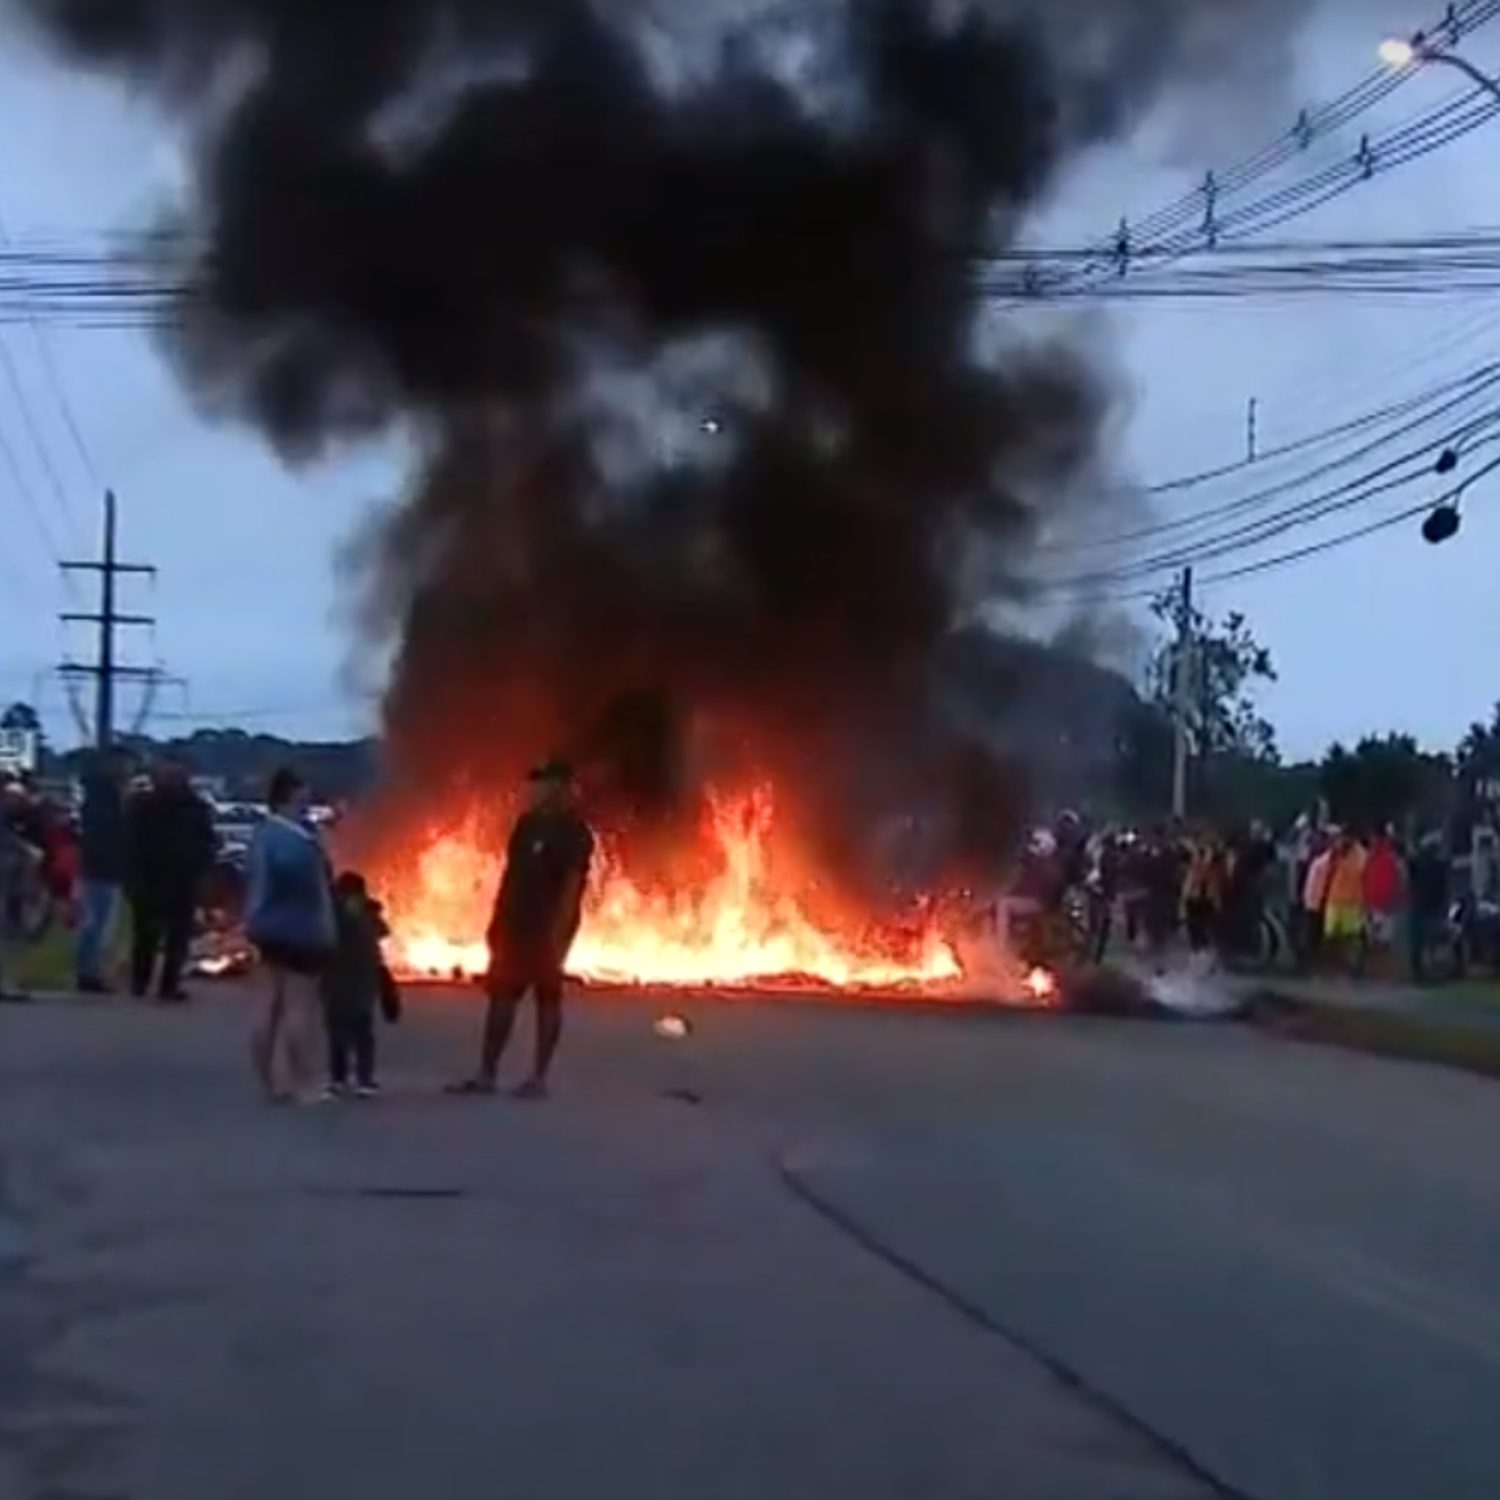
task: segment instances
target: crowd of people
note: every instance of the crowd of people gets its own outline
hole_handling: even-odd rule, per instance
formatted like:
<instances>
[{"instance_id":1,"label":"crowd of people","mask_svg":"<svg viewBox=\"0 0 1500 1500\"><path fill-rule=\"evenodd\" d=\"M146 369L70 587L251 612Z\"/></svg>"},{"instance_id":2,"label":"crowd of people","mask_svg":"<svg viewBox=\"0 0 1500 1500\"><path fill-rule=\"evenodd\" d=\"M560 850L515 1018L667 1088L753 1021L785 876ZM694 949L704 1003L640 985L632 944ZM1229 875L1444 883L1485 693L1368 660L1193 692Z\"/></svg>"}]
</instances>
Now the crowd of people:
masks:
<instances>
[{"instance_id":1,"label":"crowd of people","mask_svg":"<svg viewBox=\"0 0 1500 1500\"><path fill-rule=\"evenodd\" d=\"M1288 960L1305 971L1431 978L1435 953L1451 947L1451 866L1437 834L1405 846L1388 827L1369 832L1300 822L1281 843L1258 823L1227 832L1205 827L1090 831L1075 814L1063 814L1053 826L1036 830L1022 860L1015 891L1026 911L1036 911L1071 956L1101 960L1120 943L1156 958L1176 944L1239 966L1266 966Z\"/></svg>"},{"instance_id":2,"label":"crowd of people","mask_svg":"<svg viewBox=\"0 0 1500 1500\"><path fill-rule=\"evenodd\" d=\"M96 995L110 991L114 937L122 908L128 906L132 923L128 981L132 993L172 1003L185 999L182 980L201 890L215 859L217 842L210 810L193 789L183 766L163 760L142 777L123 750L104 754L83 778L83 796L78 812L38 791L31 779L14 775L0 784L0 956L60 927L72 933L76 988ZM0 993L17 999L4 958L0 957Z\"/></svg>"},{"instance_id":3,"label":"crowd of people","mask_svg":"<svg viewBox=\"0 0 1500 1500\"><path fill-rule=\"evenodd\" d=\"M1259 824L1225 834L1211 829L1089 830L1079 816L1066 814L1032 835L1006 898L1012 945L1037 963L1101 960L1121 944L1159 961L1174 944L1234 965L1274 962L1284 949L1305 970L1427 977L1435 949L1451 940L1449 861L1436 837L1405 848L1391 830L1357 831L1301 823L1280 844ZM131 938L125 975L131 995L180 1004L188 950L216 868L217 839L211 813L180 764L161 759L143 775L124 751L106 752L87 773L76 818L19 777L0 782L0 998L14 998L7 961L17 946L60 921L72 927L77 990L90 995L110 992L117 917L128 908ZM376 1019L398 1019L401 998L381 952L387 931L380 906L357 871L336 872L309 813L308 787L294 772L276 774L244 869L243 929L261 959L266 1001L251 1047L255 1074L269 1099L376 1094ZM532 994L538 1014L536 1061L520 1092L543 1096L562 1030L562 969L579 924L594 838L576 805L571 768L554 760L532 772L533 803L513 827L489 932L488 1005L477 1072L454 1088L464 1094L492 1094L520 1002ZM326 1084L319 1090L314 1047L319 1021L325 1038Z\"/></svg>"},{"instance_id":4,"label":"crowd of people","mask_svg":"<svg viewBox=\"0 0 1500 1500\"><path fill-rule=\"evenodd\" d=\"M103 752L84 777L76 816L19 775L0 782L0 998L16 1000L6 959L58 923L71 929L77 991L102 996L113 990L115 934L122 909L130 915L130 942L126 977L131 995L173 1005L185 1001L184 967L197 923L212 892L218 843L210 807L195 791L183 765L163 758L143 773L126 751ZM377 1095L377 1016L399 1020L401 999L381 946L388 932L380 905L356 870L337 872L310 814L309 788L297 773L282 769L270 780L265 816L250 842L239 904L246 936L259 954L265 1001L252 1037L252 1063L259 1085L273 1102ZM571 767L553 759L531 773L532 803L514 825L488 935L491 958L478 1069L452 1090L467 1095L493 1094L521 1001L533 995L538 1015L535 1062L519 1090L523 1097L543 1098L562 1033L563 970L578 925L595 840L577 807ZM325 1084L317 1083L316 1035L324 1037Z\"/></svg>"},{"instance_id":5,"label":"crowd of people","mask_svg":"<svg viewBox=\"0 0 1500 1500\"><path fill-rule=\"evenodd\" d=\"M1359 974L1369 971L1390 975L1402 964L1401 939L1405 938L1404 966L1417 981L1430 977L1434 950L1451 948L1455 940L1451 927L1452 870L1439 836L1431 834L1406 848L1390 828L1363 835L1352 829L1330 828L1303 832L1293 870L1293 927L1299 960L1303 966Z\"/></svg>"},{"instance_id":6,"label":"crowd of people","mask_svg":"<svg viewBox=\"0 0 1500 1500\"><path fill-rule=\"evenodd\" d=\"M105 996L116 988L116 936L122 911L129 914L130 942L123 974L131 996L172 1005L186 1002L185 965L206 903L213 901L218 843L211 810L180 763L164 758L143 771L126 751L117 749L103 753L84 775L77 815L17 775L0 783L0 1000L24 1000L8 961L59 926L71 934L76 991ZM316 1070L311 1054L313 1018L321 1014L326 1040L327 1094L371 1096L377 1091L374 1017L378 1008L392 1021L399 1016L399 993L380 953L385 930L380 910L356 872L334 875L306 813L306 787L294 773L280 771L271 784L269 815L253 846L241 914L258 933L271 998L254 1046L257 1072L272 1097L304 1089ZM287 859L286 839L305 857Z\"/></svg>"}]
</instances>

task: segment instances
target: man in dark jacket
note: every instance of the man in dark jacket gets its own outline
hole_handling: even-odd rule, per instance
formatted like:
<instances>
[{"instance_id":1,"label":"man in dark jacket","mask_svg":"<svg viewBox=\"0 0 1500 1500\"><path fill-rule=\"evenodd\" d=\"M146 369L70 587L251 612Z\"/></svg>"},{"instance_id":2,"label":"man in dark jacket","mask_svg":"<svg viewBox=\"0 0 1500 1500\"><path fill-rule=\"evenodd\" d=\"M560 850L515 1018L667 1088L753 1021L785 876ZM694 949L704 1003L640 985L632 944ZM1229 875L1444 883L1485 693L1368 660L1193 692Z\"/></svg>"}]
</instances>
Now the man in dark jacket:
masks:
<instances>
[{"instance_id":1,"label":"man in dark jacket","mask_svg":"<svg viewBox=\"0 0 1500 1500\"><path fill-rule=\"evenodd\" d=\"M163 761L154 768L151 787L132 799L126 809L127 846L126 887L133 923L131 990L139 998L148 993L159 958L158 996L166 1002L186 999L180 984L191 938L199 887L213 863L217 843L209 808L193 790L181 765Z\"/></svg>"},{"instance_id":2,"label":"man in dark jacket","mask_svg":"<svg viewBox=\"0 0 1500 1500\"><path fill-rule=\"evenodd\" d=\"M77 988L84 993L106 993L105 964L127 871L125 800L131 760L118 746L105 752L84 776L79 832L80 886L80 913L76 952Z\"/></svg>"},{"instance_id":3,"label":"man in dark jacket","mask_svg":"<svg viewBox=\"0 0 1500 1500\"><path fill-rule=\"evenodd\" d=\"M511 1035L518 1007L529 991L534 995L537 1013L536 1054L532 1073L516 1092L523 1099L545 1098L550 1068L561 1038L564 965L581 921L583 896L594 850L594 836L577 807L572 768L555 758L531 772L532 806L517 820L508 843L505 866L487 937L491 960L486 984L489 1000L478 1074L453 1088L457 1093L488 1094L495 1092L498 1069Z\"/></svg>"}]
</instances>

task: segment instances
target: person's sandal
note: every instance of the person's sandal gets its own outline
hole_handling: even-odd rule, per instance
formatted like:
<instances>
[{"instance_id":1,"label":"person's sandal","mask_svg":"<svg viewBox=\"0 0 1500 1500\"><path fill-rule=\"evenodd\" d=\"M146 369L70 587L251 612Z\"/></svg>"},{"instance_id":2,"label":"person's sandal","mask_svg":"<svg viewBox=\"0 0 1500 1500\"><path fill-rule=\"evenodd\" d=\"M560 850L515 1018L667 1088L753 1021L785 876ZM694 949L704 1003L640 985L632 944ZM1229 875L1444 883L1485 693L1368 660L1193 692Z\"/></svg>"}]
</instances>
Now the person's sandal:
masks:
<instances>
[{"instance_id":1,"label":"person's sandal","mask_svg":"<svg viewBox=\"0 0 1500 1500\"><path fill-rule=\"evenodd\" d=\"M478 1076L448 1085L444 1092L451 1096L462 1097L491 1096L497 1092L496 1082Z\"/></svg>"}]
</instances>

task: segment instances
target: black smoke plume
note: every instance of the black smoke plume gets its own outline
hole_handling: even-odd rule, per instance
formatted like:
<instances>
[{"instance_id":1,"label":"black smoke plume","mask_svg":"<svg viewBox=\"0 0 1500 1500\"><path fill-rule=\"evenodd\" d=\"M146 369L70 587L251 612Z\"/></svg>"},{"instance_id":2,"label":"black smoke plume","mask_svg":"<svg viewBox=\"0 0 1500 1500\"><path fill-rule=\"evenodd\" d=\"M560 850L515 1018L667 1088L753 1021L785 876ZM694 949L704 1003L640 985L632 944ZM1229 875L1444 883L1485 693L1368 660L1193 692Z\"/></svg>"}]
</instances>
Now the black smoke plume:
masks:
<instances>
[{"instance_id":1,"label":"black smoke plume","mask_svg":"<svg viewBox=\"0 0 1500 1500\"><path fill-rule=\"evenodd\" d=\"M986 256L1009 246L1072 154L1126 130L1170 78L1228 66L1277 0L990 0L740 0L22 0L71 57L147 84L197 134L201 172L180 305L167 336L185 378L207 406L251 419L295 459L400 423L420 454L412 489L367 549L371 622L397 643L386 717L396 770L435 792L493 789L554 745L589 762L623 803L667 813L704 770L766 769L843 875L867 871L870 836L911 811L945 834L946 853L983 859L1018 813L1015 785L996 775L982 710L956 703L941 665L996 601L1023 601L1029 538L1089 486L1110 395L1085 358L1060 345L1018 342L988 315L979 286Z\"/></svg>"}]
</instances>

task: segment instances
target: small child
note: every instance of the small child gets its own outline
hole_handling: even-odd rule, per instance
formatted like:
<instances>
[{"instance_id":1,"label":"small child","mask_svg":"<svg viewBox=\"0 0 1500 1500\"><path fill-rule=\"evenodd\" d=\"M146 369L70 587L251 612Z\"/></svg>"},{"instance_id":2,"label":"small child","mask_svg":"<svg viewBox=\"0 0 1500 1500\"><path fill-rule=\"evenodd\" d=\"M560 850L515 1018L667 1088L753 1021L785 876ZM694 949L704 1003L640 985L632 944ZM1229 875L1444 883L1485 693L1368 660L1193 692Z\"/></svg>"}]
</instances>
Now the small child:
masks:
<instances>
[{"instance_id":1,"label":"small child","mask_svg":"<svg viewBox=\"0 0 1500 1500\"><path fill-rule=\"evenodd\" d=\"M351 871L340 874L334 884L337 942L335 957L321 980L329 1054L329 1097L345 1097L349 1092L352 1063L355 1095L365 1100L377 1097L375 1016L378 1007L393 1022L399 1017L399 998L382 956L381 941L388 932L379 904L370 898L364 877Z\"/></svg>"}]
</instances>

